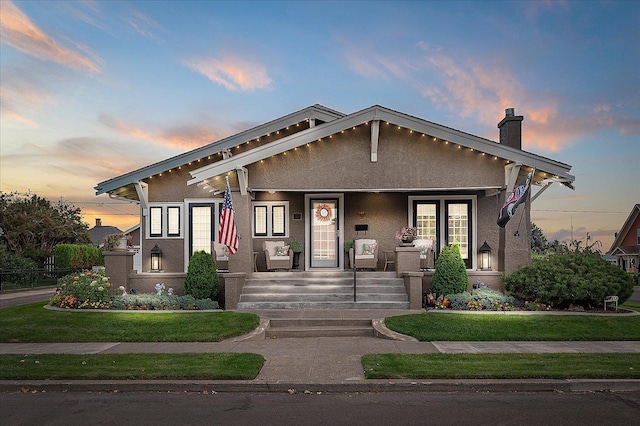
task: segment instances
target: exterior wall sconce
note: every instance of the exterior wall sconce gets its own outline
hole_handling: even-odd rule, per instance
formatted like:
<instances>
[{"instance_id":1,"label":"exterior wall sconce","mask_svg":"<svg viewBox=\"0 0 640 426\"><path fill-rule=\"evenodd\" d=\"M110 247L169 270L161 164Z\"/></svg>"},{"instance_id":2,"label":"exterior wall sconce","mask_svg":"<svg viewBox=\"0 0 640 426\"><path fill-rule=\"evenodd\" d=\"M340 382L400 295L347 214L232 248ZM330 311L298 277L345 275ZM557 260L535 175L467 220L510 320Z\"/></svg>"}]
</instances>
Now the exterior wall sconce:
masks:
<instances>
[{"instance_id":1,"label":"exterior wall sconce","mask_svg":"<svg viewBox=\"0 0 640 426\"><path fill-rule=\"evenodd\" d=\"M481 270L491 270L491 254L492 250L485 240L483 244L479 249L480 257L480 262Z\"/></svg>"},{"instance_id":2,"label":"exterior wall sconce","mask_svg":"<svg viewBox=\"0 0 640 426\"><path fill-rule=\"evenodd\" d=\"M151 271L154 272L160 272L162 268L162 252L156 243L155 246L151 249L150 253L151 257Z\"/></svg>"}]
</instances>

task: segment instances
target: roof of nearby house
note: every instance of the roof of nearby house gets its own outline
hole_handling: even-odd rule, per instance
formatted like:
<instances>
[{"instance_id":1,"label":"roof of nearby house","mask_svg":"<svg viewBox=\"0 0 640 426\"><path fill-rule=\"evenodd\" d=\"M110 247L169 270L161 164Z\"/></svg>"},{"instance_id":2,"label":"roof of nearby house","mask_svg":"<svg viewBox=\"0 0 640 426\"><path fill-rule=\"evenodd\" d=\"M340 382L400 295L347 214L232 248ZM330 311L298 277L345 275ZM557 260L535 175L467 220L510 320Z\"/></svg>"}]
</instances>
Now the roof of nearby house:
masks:
<instances>
[{"instance_id":1,"label":"roof of nearby house","mask_svg":"<svg viewBox=\"0 0 640 426\"><path fill-rule=\"evenodd\" d=\"M210 160L201 167L190 171L192 178L187 184L210 183L210 179L232 170L242 170L245 166L303 145L347 130L377 120L414 131L430 137L446 141L524 166L520 172L524 177L532 167L536 169L536 174L533 180L536 184L558 181L572 188L574 177L569 173L571 166L563 163L409 115L376 105L348 115L340 113L320 105L312 106L205 146L100 183L95 187L97 195L104 193L130 200L139 200L134 184L152 176L196 161ZM229 154L231 149L254 141L259 143L255 146L233 155ZM260 139L277 132L281 136L266 143ZM290 131L288 126L296 126L300 131ZM217 161L210 158L217 155Z\"/></svg>"},{"instance_id":2,"label":"roof of nearby house","mask_svg":"<svg viewBox=\"0 0 640 426\"><path fill-rule=\"evenodd\" d=\"M122 231L118 228L114 226L95 226L89 230L90 239L93 244L101 245L104 241L105 236L115 233L121 233Z\"/></svg>"},{"instance_id":3,"label":"roof of nearby house","mask_svg":"<svg viewBox=\"0 0 640 426\"><path fill-rule=\"evenodd\" d=\"M609 250L609 253L613 253L618 248L626 250L621 251L626 254L634 253L638 253L637 245L635 251L629 251L629 247L621 247L620 245L624 240L631 229L632 225L636 220L640 212L640 202L639 204L635 204L626 220L620 230L617 234Z\"/></svg>"},{"instance_id":4,"label":"roof of nearby house","mask_svg":"<svg viewBox=\"0 0 640 426\"><path fill-rule=\"evenodd\" d=\"M124 230L124 234L128 235L137 230L140 228L140 224L137 224L130 228L125 231Z\"/></svg>"}]
</instances>

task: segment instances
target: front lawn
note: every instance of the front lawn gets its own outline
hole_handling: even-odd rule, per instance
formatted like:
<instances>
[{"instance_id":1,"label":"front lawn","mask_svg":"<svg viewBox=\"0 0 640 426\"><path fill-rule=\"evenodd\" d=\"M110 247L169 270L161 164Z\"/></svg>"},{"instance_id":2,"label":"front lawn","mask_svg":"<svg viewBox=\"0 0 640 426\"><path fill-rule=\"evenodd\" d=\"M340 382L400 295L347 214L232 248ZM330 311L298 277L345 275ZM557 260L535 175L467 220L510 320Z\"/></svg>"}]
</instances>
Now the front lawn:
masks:
<instances>
[{"instance_id":1,"label":"front lawn","mask_svg":"<svg viewBox=\"0 0 640 426\"><path fill-rule=\"evenodd\" d=\"M551 315L459 314L423 313L389 317L384 320L388 328L399 333L411 336L421 341L589 341L612 340L640 340L640 316Z\"/></svg>"},{"instance_id":2,"label":"front lawn","mask_svg":"<svg viewBox=\"0 0 640 426\"><path fill-rule=\"evenodd\" d=\"M80 380L158 380L162 379L173 380L187 379L204 380L252 380L257 376L265 361L263 355L247 353L196 353L162 354L153 353L149 354L101 354L81 355L59 354L15 355L0 355L0 380L63 380L67 379Z\"/></svg>"},{"instance_id":3,"label":"front lawn","mask_svg":"<svg viewBox=\"0 0 640 426\"><path fill-rule=\"evenodd\" d=\"M361 357L366 379L560 379L581 378L602 379L609 378L636 379L640 378L640 353L599 353L591 354L569 353L541 354L436 354L372 354Z\"/></svg>"},{"instance_id":4,"label":"front lawn","mask_svg":"<svg viewBox=\"0 0 640 426\"><path fill-rule=\"evenodd\" d=\"M0 342L187 342L215 342L250 332L259 325L259 318L256 314L233 312L197 312L171 313L115 312L108 313L87 311L77 312L65 312L43 309L43 302L0 309Z\"/></svg>"}]
</instances>

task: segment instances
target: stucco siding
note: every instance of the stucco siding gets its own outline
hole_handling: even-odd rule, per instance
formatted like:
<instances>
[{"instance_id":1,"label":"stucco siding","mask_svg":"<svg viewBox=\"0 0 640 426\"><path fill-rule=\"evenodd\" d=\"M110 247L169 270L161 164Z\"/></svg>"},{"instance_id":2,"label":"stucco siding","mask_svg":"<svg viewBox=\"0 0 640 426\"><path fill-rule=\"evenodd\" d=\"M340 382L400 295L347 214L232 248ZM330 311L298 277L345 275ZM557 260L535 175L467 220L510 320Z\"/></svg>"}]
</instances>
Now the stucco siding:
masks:
<instances>
[{"instance_id":1,"label":"stucco siding","mask_svg":"<svg viewBox=\"0 0 640 426\"><path fill-rule=\"evenodd\" d=\"M365 126L315 142L280 155L274 156L248 166L249 172L249 187L257 189L281 188L286 189L337 189L426 188L436 189L464 187L497 187L504 183L504 162L464 148L459 148L439 140L435 142L419 134L385 128L385 124L381 124L377 162L371 162L371 142L369 129Z\"/></svg>"}]
</instances>

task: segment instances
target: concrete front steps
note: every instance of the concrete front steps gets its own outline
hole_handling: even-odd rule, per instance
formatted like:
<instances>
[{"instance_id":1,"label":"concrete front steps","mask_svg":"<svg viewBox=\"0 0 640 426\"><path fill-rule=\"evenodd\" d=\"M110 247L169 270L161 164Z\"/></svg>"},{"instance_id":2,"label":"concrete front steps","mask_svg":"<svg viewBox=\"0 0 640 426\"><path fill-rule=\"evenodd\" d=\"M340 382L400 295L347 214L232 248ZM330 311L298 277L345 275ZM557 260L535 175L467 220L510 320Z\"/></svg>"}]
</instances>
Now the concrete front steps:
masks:
<instances>
[{"instance_id":1,"label":"concrete front steps","mask_svg":"<svg viewBox=\"0 0 640 426\"><path fill-rule=\"evenodd\" d=\"M294 338L317 337L371 337L375 335L372 320L368 319L269 319L269 326L265 331L265 338Z\"/></svg>"},{"instance_id":2,"label":"concrete front steps","mask_svg":"<svg viewBox=\"0 0 640 426\"><path fill-rule=\"evenodd\" d=\"M254 273L252 278L246 280L238 305L238 310L304 309L325 309L329 310L356 309L409 309L410 305L404 285L403 279L395 277L395 272L359 272L357 273L356 292L356 302L353 298L353 272L262 272Z\"/></svg>"}]
</instances>

